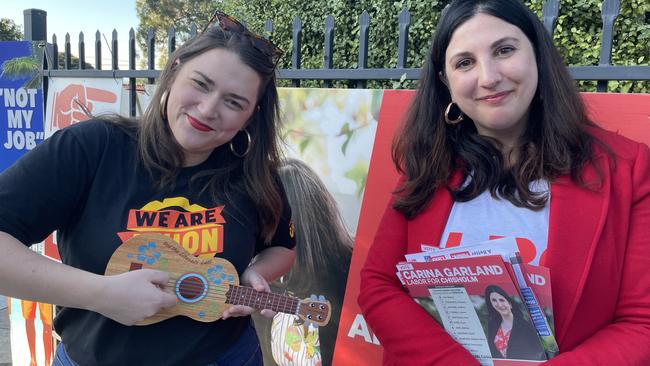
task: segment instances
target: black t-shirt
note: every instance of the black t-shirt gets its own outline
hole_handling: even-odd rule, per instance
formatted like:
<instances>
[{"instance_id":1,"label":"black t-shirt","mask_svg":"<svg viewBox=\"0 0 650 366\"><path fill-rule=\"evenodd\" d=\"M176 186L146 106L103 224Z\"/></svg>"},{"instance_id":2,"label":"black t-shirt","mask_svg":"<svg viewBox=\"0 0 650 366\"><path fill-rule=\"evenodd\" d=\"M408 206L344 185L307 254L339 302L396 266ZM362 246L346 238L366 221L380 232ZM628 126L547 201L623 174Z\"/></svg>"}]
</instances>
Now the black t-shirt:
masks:
<instances>
[{"instance_id":1,"label":"black t-shirt","mask_svg":"<svg viewBox=\"0 0 650 366\"><path fill-rule=\"evenodd\" d=\"M39 242L56 229L58 247L63 263L102 275L111 255L122 242L138 232L160 232L170 235L192 254L202 257L220 257L231 261L240 276L255 255L266 247L260 235L260 225L254 203L244 192L232 190L217 203L212 199L209 190L203 190L204 179L190 179L201 170L219 167L220 155L228 153L227 146L218 148L203 164L182 169L173 188L159 189L157 180L139 163L135 138L123 129L105 121L87 121L59 131L22 158L0 175L0 230L9 233L27 245ZM205 323L179 316L148 326L124 326L95 312L63 307L53 323L70 357L81 365L204 365L215 360L235 341L250 321L250 316ZM289 232L290 210L282 191L283 206L281 220L271 244L292 248L295 243Z\"/></svg>"}]
</instances>

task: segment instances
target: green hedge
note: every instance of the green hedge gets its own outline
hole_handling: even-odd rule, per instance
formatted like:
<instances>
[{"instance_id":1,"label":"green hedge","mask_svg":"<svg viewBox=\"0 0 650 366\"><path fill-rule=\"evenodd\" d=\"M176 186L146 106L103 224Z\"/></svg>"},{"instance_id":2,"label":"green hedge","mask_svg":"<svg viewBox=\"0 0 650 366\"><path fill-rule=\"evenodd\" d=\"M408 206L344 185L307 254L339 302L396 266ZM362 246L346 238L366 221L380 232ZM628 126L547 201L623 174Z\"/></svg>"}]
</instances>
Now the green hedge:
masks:
<instances>
[{"instance_id":1,"label":"green hedge","mask_svg":"<svg viewBox=\"0 0 650 366\"><path fill-rule=\"evenodd\" d=\"M401 9L407 8L412 16L409 34L408 67L419 67L425 57L430 38L441 10L449 1L423 0L406 1L370 0L291 1L281 0L226 0L223 4L226 11L246 21L250 28L259 31L263 29L264 18L274 19L273 39L287 52L281 63L286 68L291 64L292 28L293 17L300 16L302 23L302 68L323 68L324 19L331 14L336 20L333 63L335 68L356 68L358 61L359 16L363 10L367 10L371 18L368 63L369 68L395 67L397 59L398 15ZM601 0L562 0L560 12L554 36L556 44L569 65L598 65L602 21L600 10ZM649 65L650 53L650 26L646 20L650 5L647 0L621 0L621 14L616 21L612 60L613 65ZM650 82L610 81L609 91L645 93L650 92ZM414 82L405 80L369 82L368 87L396 88L414 88ZM527 4L541 17L542 0L526 0ZM580 82L581 90L595 91L595 82ZM302 82L306 86L319 86L320 82ZM340 82L335 86L342 87L352 83Z\"/></svg>"},{"instance_id":2,"label":"green hedge","mask_svg":"<svg viewBox=\"0 0 650 366\"><path fill-rule=\"evenodd\" d=\"M598 65L599 61L602 29L601 0L562 0L560 14L557 21L554 36L555 43L569 65ZM646 14L650 13L650 3L646 0L621 0L620 13L614 25L614 39L612 49L611 64L616 65L650 65L650 24L647 23ZM608 90L618 92L627 92L646 93L650 92L650 82L610 81ZM542 1L526 1L537 14L541 16ZM595 91L595 82L581 82L581 89L589 91Z\"/></svg>"}]
</instances>

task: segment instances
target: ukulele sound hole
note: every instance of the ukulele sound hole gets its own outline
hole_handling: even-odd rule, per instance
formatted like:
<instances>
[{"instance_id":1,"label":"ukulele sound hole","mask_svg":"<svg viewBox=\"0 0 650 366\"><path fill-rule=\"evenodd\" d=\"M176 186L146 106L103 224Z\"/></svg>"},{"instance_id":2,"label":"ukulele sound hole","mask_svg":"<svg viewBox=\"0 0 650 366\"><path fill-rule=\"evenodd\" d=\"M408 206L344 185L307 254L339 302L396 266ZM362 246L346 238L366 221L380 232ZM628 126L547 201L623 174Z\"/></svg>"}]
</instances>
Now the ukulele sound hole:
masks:
<instances>
[{"instance_id":1,"label":"ukulele sound hole","mask_svg":"<svg viewBox=\"0 0 650 366\"><path fill-rule=\"evenodd\" d=\"M200 301L206 296L208 288L207 280L202 276L195 273L184 274L177 282L176 289L177 297L182 301L188 303L194 303Z\"/></svg>"}]
</instances>

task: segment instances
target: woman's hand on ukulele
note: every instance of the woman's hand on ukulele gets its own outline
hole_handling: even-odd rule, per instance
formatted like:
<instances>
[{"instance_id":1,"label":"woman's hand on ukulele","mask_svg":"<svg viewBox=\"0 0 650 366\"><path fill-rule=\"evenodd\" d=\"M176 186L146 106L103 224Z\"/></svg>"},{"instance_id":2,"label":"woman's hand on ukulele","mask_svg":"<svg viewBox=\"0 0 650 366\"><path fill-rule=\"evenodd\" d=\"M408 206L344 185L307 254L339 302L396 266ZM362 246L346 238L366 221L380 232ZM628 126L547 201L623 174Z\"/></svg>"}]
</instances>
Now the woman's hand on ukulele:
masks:
<instances>
[{"instance_id":1,"label":"woman's hand on ukulele","mask_svg":"<svg viewBox=\"0 0 650 366\"><path fill-rule=\"evenodd\" d=\"M251 287L257 291L262 292L271 292L268 283L264 277L251 268L249 267L244 272L241 277L240 282L241 285ZM254 308L248 306L238 305L232 305L230 308L226 309L222 315L222 319L226 319L230 317L245 316L252 314L255 310ZM267 318L273 318L276 312L268 309L264 309L259 312Z\"/></svg>"},{"instance_id":2,"label":"woman's hand on ukulele","mask_svg":"<svg viewBox=\"0 0 650 366\"><path fill-rule=\"evenodd\" d=\"M104 284L101 298L97 299L98 303L91 309L124 325L132 325L155 314L164 308L174 306L177 302L177 297L171 293L171 290L164 291L168 284L169 278L167 273L160 271L148 269L142 269L111 276L105 276Z\"/></svg>"}]
</instances>

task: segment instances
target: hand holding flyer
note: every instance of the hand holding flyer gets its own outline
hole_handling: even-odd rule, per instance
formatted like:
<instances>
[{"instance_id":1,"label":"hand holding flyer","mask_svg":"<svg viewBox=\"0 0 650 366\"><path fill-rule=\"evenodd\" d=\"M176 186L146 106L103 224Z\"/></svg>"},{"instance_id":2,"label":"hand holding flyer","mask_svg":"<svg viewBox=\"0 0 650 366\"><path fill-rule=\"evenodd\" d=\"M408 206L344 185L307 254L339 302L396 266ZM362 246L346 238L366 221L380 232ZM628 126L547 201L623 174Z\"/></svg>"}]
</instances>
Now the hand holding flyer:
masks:
<instances>
[{"instance_id":1,"label":"hand holding flyer","mask_svg":"<svg viewBox=\"0 0 650 366\"><path fill-rule=\"evenodd\" d=\"M515 270L509 258L516 258L517 246L513 238L503 238L470 246L428 251L406 255L407 262L397 264L397 276L413 298L439 322L452 337L467 349L484 365L501 365L538 364L556 355L558 351L552 329L552 301L548 268L516 263Z\"/></svg>"}]
</instances>

